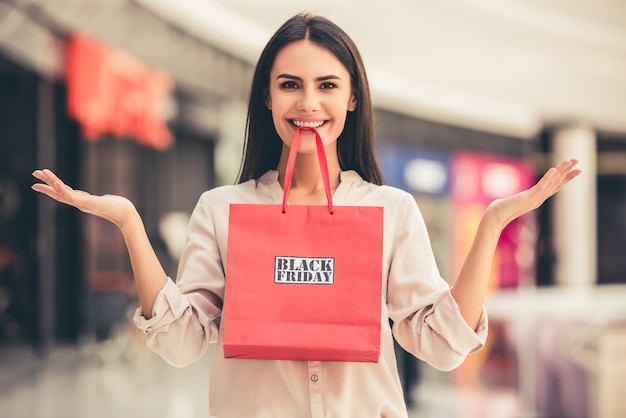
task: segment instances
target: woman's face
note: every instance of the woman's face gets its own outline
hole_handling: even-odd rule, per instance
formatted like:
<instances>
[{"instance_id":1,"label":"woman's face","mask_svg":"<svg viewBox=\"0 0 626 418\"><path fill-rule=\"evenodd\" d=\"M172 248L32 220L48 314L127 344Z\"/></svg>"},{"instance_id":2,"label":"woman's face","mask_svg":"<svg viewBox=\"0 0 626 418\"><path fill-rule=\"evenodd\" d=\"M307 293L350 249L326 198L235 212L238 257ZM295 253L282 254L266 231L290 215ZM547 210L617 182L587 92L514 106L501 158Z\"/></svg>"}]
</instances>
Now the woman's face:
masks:
<instances>
[{"instance_id":1,"label":"woman's face","mask_svg":"<svg viewBox=\"0 0 626 418\"><path fill-rule=\"evenodd\" d=\"M318 131L326 148L330 149L331 144L335 150L336 141L343 130L348 110L352 111L357 107L352 91L350 76L343 64L328 50L307 40L293 42L285 46L277 55L270 73L269 92L266 103L271 112L274 125L277 132L286 146L290 148L296 129L301 126L313 127ZM303 131L298 151L302 153L316 153L315 138L313 132Z\"/></svg>"}]
</instances>

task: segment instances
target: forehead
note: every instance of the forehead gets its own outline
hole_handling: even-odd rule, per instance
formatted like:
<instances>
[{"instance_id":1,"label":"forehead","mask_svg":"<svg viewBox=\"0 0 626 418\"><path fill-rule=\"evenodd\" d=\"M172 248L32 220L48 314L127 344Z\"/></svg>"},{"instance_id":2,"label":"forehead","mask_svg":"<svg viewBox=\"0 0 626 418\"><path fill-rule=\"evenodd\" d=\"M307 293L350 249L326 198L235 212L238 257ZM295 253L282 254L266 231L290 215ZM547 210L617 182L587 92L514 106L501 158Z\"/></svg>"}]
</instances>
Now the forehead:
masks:
<instances>
[{"instance_id":1,"label":"forehead","mask_svg":"<svg viewBox=\"0 0 626 418\"><path fill-rule=\"evenodd\" d=\"M347 77L348 71L335 55L325 47L308 40L300 40L289 43L279 51L275 58L271 72L277 74L288 73L294 75L299 75L294 73L310 74L318 76L332 74Z\"/></svg>"}]
</instances>

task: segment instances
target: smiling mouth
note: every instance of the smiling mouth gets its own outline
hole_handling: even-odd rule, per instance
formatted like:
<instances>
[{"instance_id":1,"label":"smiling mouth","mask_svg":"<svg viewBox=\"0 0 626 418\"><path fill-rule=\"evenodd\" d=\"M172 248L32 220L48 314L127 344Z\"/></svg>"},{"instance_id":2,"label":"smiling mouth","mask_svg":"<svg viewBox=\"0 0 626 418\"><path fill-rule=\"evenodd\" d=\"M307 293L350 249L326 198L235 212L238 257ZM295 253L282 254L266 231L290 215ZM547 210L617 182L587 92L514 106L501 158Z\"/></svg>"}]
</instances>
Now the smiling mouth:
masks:
<instances>
[{"instance_id":1,"label":"smiling mouth","mask_svg":"<svg viewBox=\"0 0 626 418\"><path fill-rule=\"evenodd\" d=\"M317 121L306 121L294 120L292 119L288 121L295 127L304 127L313 128L317 129L324 125L328 122L327 120Z\"/></svg>"}]
</instances>

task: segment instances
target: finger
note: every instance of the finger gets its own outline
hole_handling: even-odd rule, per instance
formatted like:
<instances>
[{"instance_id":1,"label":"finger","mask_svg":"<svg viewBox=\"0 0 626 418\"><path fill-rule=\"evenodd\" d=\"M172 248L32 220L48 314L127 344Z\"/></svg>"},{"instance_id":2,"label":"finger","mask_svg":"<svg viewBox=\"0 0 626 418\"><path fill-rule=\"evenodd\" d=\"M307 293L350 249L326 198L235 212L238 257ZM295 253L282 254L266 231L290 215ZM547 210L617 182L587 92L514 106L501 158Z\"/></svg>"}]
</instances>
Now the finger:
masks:
<instances>
[{"instance_id":1,"label":"finger","mask_svg":"<svg viewBox=\"0 0 626 418\"><path fill-rule=\"evenodd\" d=\"M568 172L570 171L573 166L578 161L569 160L565 160L558 164L557 166L550 169L554 173L552 179L554 181L558 183L563 176Z\"/></svg>"},{"instance_id":2,"label":"finger","mask_svg":"<svg viewBox=\"0 0 626 418\"><path fill-rule=\"evenodd\" d=\"M62 184L61 180L48 169L41 170L36 170L31 174L35 177L44 182L49 186L57 190L61 189L60 184ZM55 185L56 182L56 187Z\"/></svg>"},{"instance_id":3,"label":"finger","mask_svg":"<svg viewBox=\"0 0 626 418\"><path fill-rule=\"evenodd\" d=\"M582 171L578 169L575 169L575 167L578 163L578 159L571 159L559 165L558 181L557 188L560 189L566 184L581 173Z\"/></svg>"},{"instance_id":4,"label":"finger","mask_svg":"<svg viewBox=\"0 0 626 418\"><path fill-rule=\"evenodd\" d=\"M564 161L562 163L557 166L557 170L559 177L563 177L567 175L574 167L578 162L579 161L575 159L572 159Z\"/></svg>"},{"instance_id":5,"label":"finger","mask_svg":"<svg viewBox=\"0 0 626 418\"><path fill-rule=\"evenodd\" d=\"M39 180L43 181L44 183L49 184L49 176L42 170L36 170L34 171L33 171L32 175Z\"/></svg>"},{"instance_id":6,"label":"finger","mask_svg":"<svg viewBox=\"0 0 626 418\"><path fill-rule=\"evenodd\" d=\"M67 203L67 199L60 193L52 187L46 184L42 183L36 183L30 187L35 191L46 195L53 199L54 199L63 203Z\"/></svg>"},{"instance_id":7,"label":"finger","mask_svg":"<svg viewBox=\"0 0 626 418\"><path fill-rule=\"evenodd\" d=\"M548 170L542 179L541 183L542 189L554 193L560 189L561 187L578 174L570 176L570 174L578 162L578 159L572 159L561 162L559 165ZM580 170L575 170L574 172L580 173Z\"/></svg>"},{"instance_id":8,"label":"finger","mask_svg":"<svg viewBox=\"0 0 626 418\"><path fill-rule=\"evenodd\" d=\"M558 191L562 181L563 172L567 172L567 167L571 166L571 161L564 161L556 167L551 167L534 186L530 189L532 200L543 201Z\"/></svg>"},{"instance_id":9,"label":"finger","mask_svg":"<svg viewBox=\"0 0 626 418\"><path fill-rule=\"evenodd\" d=\"M56 176L52 171L48 169L44 169L43 172L46 176L48 179L48 183L56 190L60 192L66 192L68 188L71 190L71 188L63 183L63 181Z\"/></svg>"},{"instance_id":10,"label":"finger","mask_svg":"<svg viewBox=\"0 0 626 418\"><path fill-rule=\"evenodd\" d=\"M582 170L576 169L578 170L573 170L569 173L568 173L567 177L567 181L569 181L576 177L582 173Z\"/></svg>"},{"instance_id":11,"label":"finger","mask_svg":"<svg viewBox=\"0 0 626 418\"><path fill-rule=\"evenodd\" d=\"M36 170L31 174L42 181L49 182L56 177L52 171L48 169L39 169L41 170Z\"/></svg>"},{"instance_id":12,"label":"finger","mask_svg":"<svg viewBox=\"0 0 626 418\"><path fill-rule=\"evenodd\" d=\"M76 206L78 203L74 197L75 191L64 183L49 169L45 169L41 170L36 170L31 174L35 177L43 181L45 183L37 183L32 185L31 188L36 191L44 194L60 202Z\"/></svg>"}]
</instances>

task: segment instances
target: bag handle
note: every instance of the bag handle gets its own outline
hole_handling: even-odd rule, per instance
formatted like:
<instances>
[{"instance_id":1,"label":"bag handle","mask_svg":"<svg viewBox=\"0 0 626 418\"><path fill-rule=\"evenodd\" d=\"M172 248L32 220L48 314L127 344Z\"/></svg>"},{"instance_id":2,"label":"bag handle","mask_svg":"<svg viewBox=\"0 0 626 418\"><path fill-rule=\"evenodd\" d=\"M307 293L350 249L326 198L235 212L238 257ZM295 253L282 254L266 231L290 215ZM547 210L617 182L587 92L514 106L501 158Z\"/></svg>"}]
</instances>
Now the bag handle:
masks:
<instances>
[{"instance_id":1,"label":"bag handle","mask_svg":"<svg viewBox=\"0 0 626 418\"><path fill-rule=\"evenodd\" d=\"M334 213L329 177L327 160L322 140L317 130L311 127L299 127L295 132L289 155L286 169L283 190L284 188L282 207L282 213L286 213L287 201L296 161L300 137L300 132L303 130L315 132L315 137L317 148L317 152L327 200L329 213L332 214Z\"/></svg>"}]
</instances>

